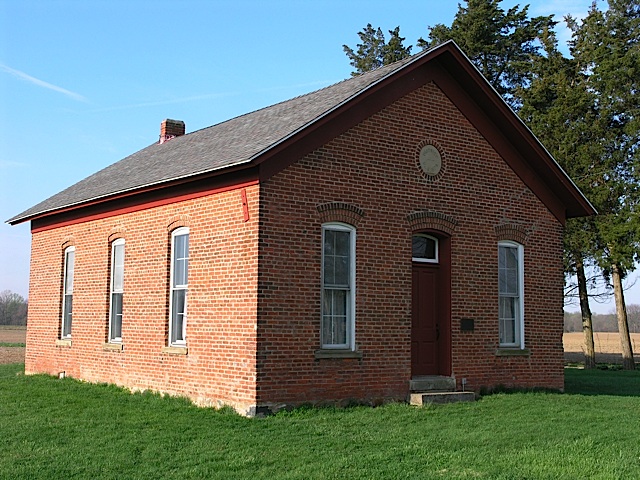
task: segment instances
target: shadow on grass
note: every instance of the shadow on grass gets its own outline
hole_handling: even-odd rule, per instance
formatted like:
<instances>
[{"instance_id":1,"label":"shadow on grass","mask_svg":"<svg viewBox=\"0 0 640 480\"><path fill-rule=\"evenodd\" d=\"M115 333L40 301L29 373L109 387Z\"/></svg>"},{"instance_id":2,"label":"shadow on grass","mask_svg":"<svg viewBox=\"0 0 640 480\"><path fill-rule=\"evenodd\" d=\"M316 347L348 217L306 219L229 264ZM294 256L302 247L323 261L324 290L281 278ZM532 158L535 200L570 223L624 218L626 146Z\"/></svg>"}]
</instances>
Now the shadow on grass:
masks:
<instances>
[{"instance_id":1,"label":"shadow on grass","mask_svg":"<svg viewBox=\"0 0 640 480\"><path fill-rule=\"evenodd\" d=\"M565 393L569 394L592 395L633 396L640 397L640 371L627 371L614 368L608 365L600 365L598 369L586 370L581 368L565 367Z\"/></svg>"}]
</instances>

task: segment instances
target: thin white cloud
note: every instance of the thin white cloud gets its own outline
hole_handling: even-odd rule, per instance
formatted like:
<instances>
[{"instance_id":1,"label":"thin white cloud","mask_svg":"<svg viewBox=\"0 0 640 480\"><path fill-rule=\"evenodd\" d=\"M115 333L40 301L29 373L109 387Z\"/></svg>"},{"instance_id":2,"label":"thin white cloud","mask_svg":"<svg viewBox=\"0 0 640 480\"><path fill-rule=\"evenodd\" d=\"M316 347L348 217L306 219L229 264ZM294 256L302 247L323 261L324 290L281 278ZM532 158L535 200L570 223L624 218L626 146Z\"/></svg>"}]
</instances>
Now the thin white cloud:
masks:
<instances>
[{"instance_id":1,"label":"thin white cloud","mask_svg":"<svg viewBox=\"0 0 640 480\"><path fill-rule=\"evenodd\" d=\"M5 169L19 167L27 167L28 165L29 164L18 162L12 161L0 160L0 169Z\"/></svg>"},{"instance_id":2,"label":"thin white cloud","mask_svg":"<svg viewBox=\"0 0 640 480\"><path fill-rule=\"evenodd\" d=\"M100 108L91 110L91 113L104 112L123 110L138 108L149 107L181 103L216 98L235 96L238 93L222 93L218 94L210 94L186 97L164 100L155 101L124 105Z\"/></svg>"},{"instance_id":3,"label":"thin white cloud","mask_svg":"<svg viewBox=\"0 0 640 480\"><path fill-rule=\"evenodd\" d=\"M19 79L43 88L51 90L65 95L77 101L87 102L86 98L79 94L49 83L31 76L21 71L12 68L0 63L0 69L13 76Z\"/></svg>"},{"instance_id":4,"label":"thin white cloud","mask_svg":"<svg viewBox=\"0 0 640 480\"><path fill-rule=\"evenodd\" d=\"M219 98L226 98L249 93L264 93L287 89L322 85L326 85L330 82L324 81L315 81L313 82L291 85L271 87L272 88L257 89L245 92L226 92L185 97L163 100L145 102L101 108L91 110L91 113L95 113L115 111L158 106L183 103L194 101L198 101Z\"/></svg>"}]
</instances>

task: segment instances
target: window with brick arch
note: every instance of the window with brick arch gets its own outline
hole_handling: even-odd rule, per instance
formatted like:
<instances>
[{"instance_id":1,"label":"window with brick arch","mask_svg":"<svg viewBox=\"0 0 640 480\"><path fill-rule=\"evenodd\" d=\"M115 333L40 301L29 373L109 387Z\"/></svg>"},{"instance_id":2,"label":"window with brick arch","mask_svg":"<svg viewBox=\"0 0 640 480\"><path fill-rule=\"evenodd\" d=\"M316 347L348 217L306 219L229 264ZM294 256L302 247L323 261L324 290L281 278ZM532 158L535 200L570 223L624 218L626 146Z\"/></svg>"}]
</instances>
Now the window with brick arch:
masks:
<instances>
[{"instance_id":1,"label":"window with brick arch","mask_svg":"<svg viewBox=\"0 0 640 480\"><path fill-rule=\"evenodd\" d=\"M322 243L321 342L321 349L343 349L354 350L355 346L355 243L356 234L355 228L347 224L339 223L327 223L322 226Z\"/></svg>"},{"instance_id":2,"label":"window with brick arch","mask_svg":"<svg viewBox=\"0 0 640 480\"><path fill-rule=\"evenodd\" d=\"M111 243L111 268L110 291L109 339L109 341L116 343L122 342L122 320L123 304L124 270L124 253L125 243L124 239L117 239Z\"/></svg>"},{"instance_id":3,"label":"window with brick arch","mask_svg":"<svg viewBox=\"0 0 640 480\"><path fill-rule=\"evenodd\" d=\"M498 243L498 270L499 304L499 347L524 349L524 254L522 245L512 241L504 241Z\"/></svg>"},{"instance_id":4,"label":"window with brick arch","mask_svg":"<svg viewBox=\"0 0 640 480\"><path fill-rule=\"evenodd\" d=\"M75 263L75 246L69 246L64 251L64 261L63 284L62 312L61 331L61 339L71 339L72 322L73 300L74 275Z\"/></svg>"},{"instance_id":5,"label":"window with brick arch","mask_svg":"<svg viewBox=\"0 0 640 480\"><path fill-rule=\"evenodd\" d=\"M187 301L188 279L189 255L189 229L186 227L181 227L173 231L171 235L171 252L169 312L170 310L169 327L169 342L170 346L186 346Z\"/></svg>"}]
</instances>

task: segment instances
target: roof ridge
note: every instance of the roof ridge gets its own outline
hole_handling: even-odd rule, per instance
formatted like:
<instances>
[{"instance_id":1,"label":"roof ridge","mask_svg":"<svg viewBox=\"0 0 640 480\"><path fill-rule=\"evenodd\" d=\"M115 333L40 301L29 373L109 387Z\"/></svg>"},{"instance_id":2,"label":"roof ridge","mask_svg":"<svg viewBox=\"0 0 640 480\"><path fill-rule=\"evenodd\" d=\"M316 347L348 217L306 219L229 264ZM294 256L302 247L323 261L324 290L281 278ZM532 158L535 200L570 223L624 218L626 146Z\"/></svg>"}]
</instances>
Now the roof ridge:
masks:
<instances>
[{"instance_id":1,"label":"roof ridge","mask_svg":"<svg viewBox=\"0 0 640 480\"><path fill-rule=\"evenodd\" d=\"M300 99L357 79L361 79L367 75L373 76L374 73L379 74L381 70L385 69L392 71L396 68L401 67L400 63L406 64L415 59L434 47L430 47L410 56L356 75L338 81L321 88L286 99L233 117L212 125L206 126L188 133L185 135L190 135L210 128L217 127L224 124L244 117Z\"/></svg>"}]
</instances>

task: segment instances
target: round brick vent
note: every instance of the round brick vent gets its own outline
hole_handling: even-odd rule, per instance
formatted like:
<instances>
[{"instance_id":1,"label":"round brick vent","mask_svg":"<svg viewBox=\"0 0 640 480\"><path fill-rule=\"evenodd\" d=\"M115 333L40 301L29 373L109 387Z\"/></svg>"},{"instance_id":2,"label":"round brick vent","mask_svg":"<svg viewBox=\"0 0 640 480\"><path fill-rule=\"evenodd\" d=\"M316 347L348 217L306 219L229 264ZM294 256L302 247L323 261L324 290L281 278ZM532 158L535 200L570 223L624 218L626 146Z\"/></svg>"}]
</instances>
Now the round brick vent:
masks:
<instances>
[{"instance_id":1,"label":"round brick vent","mask_svg":"<svg viewBox=\"0 0 640 480\"><path fill-rule=\"evenodd\" d=\"M442 158L440 153L434 145L429 144L422 147L419 154L419 161L420 167L424 174L429 178L437 177L441 171L442 167Z\"/></svg>"}]
</instances>

